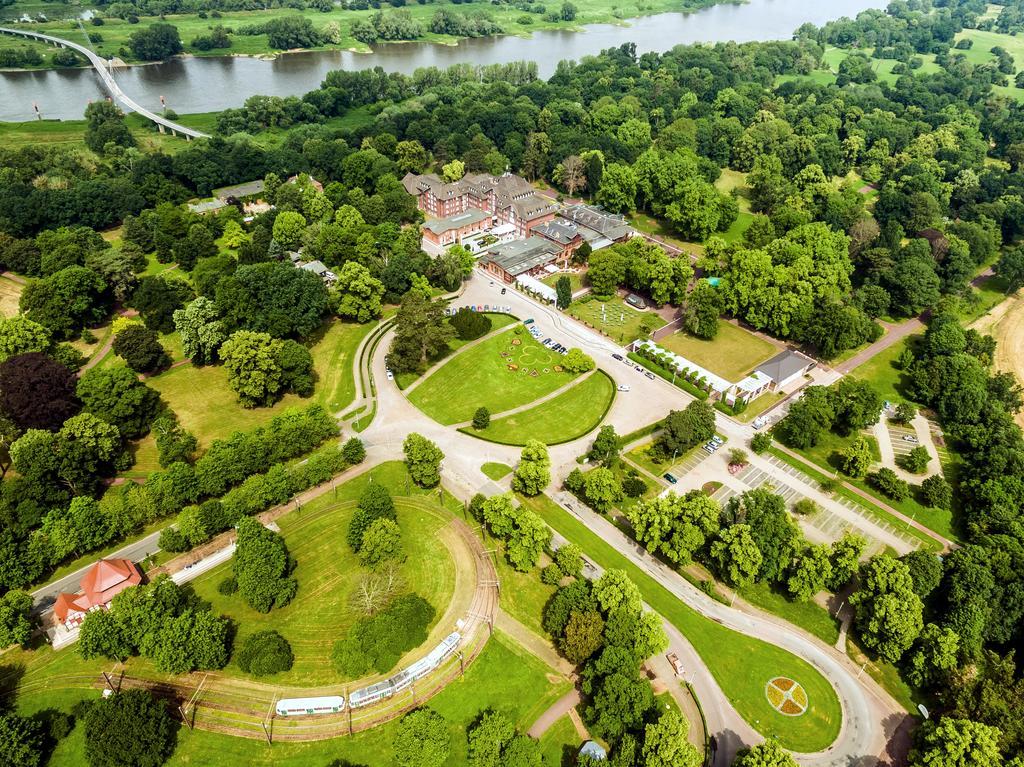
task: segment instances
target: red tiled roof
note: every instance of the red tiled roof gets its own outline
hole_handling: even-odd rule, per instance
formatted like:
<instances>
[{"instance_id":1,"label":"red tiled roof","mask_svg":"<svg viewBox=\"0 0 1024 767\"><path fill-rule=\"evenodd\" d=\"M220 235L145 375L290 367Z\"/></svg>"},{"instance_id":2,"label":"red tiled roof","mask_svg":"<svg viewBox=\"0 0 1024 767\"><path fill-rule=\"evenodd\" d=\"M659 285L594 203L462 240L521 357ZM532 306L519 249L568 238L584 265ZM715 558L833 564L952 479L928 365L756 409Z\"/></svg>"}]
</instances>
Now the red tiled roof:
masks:
<instances>
[{"instance_id":1,"label":"red tiled roof","mask_svg":"<svg viewBox=\"0 0 1024 767\"><path fill-rule=\"evenodd\" d=\"M99 560L86 574L81 581L81 588L89 602L93 606L105 604L124 589L141 583L141 574L133 563L126 559Z\"/></svg>"},{"instance_id":2,"label":"red tiled roof","mask_svg":"<svg viewBox=\"0 0 1024 767\"><path fill-rule=\"evenodd\" d=\"M57 618L62 622L67 620L69 613L74 612L87 612L91 606L84 594L78 594L60 593L57 598L54 605L54 612Z\"/></svg>"}]
</instances>

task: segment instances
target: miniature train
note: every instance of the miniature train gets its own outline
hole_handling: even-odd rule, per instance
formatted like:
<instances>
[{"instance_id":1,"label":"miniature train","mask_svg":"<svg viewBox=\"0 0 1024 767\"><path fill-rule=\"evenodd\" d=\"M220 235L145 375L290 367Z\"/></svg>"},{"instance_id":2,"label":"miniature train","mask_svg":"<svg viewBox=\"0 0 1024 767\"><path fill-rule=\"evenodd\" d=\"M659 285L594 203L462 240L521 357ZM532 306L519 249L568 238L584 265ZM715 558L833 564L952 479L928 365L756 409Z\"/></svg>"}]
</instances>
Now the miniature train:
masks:
<instances>
[{"instance_id":1,"label":"miniature train","mask_svg":"<svg viewBox=\"0 0 1024 767\"><path fill-rule=\"evenodd\" d=\"M456 631L444 638L440 644L424 657L387 679L353 692L349 695L348 704L350 709L359 708L389 697L407 688L417 680L425 676L437 667L457 649L461 640L461 635ZM324 696L305 698L288 698L277 701L276 712L278 716L290 716L338 713L344 710L346 702L344 696Z\"/></svg>"}]
</instances>

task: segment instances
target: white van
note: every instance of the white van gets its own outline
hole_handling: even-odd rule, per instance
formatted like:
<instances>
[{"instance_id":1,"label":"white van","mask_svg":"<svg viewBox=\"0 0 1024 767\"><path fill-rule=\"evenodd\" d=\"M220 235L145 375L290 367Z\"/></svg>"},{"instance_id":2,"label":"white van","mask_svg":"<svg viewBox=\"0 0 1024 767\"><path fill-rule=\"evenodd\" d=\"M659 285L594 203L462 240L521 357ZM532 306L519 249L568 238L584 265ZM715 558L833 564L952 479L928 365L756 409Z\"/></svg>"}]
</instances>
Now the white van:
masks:
<instances>
[{"instance_id":1,"label":"white van","mask_svg":"<svg viewBox=\"0 0 1024 767\"><path fill-rule=\"evenodd\" d=\"M628 392L631 390L629 385L624 384L620 384L617 388L619 392Z\"/></svg>"}]
</instances>

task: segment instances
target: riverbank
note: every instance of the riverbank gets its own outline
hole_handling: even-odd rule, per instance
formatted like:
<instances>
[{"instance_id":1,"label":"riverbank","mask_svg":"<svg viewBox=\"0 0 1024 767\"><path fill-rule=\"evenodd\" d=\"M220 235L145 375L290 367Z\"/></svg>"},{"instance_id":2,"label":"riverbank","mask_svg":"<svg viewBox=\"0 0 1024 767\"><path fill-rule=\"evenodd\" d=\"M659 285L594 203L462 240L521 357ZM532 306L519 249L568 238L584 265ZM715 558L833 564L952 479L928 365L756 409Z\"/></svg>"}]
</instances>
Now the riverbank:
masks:
<instances>
[{"instance_id":1,"label":"riverbank","mask_svg":"<svg viewBox=\"0 0 1024 767\"><path fill-rule=\"evenodd\" d=\"M36 23L12 25L83 43L88 33L97 53L109 57L117 55L130 64L146 63L131 56L128 40L135 31L161 21L177 27L186 53L197 57L252 56L278 55L287 51L271 46L267 34L245 35L237 33L241 27L264 24L283 17L298 16L308 18L316 31L330 30L331 44L301 48L301 52L345 51L368 54L374 49L352 36L352 25L358 21L370 19L377 11L373 9L359 11L336 8L326 13L315 10L297 10L284 8L254 11L218 11L201 18L197 13L170 14L165 17L140 17L135 24L116 18L104 18L102 27L86 23L83 30L77 17ZM561 13L562 1L557 0L549 5L535 4L537 8L547 8L545 13L526 12L510 5L494 5L486 0L477 0L456 5L412 4L400 8L422 27L423 34L413 39L389 42L404 42L455 45L469 37L429 32L431 21L440 8L469 17L485 16L502 28L502 35L528 37L535 31L557 30L577 32L589 24L628 24L628 19L672 12L693 12L718 4L734 4L738 0L643 0L635 5L623 5L614 0L574 0L575 15L570 18L549 19L547 13ZM209 34L216 24L231 30L231 48L203 51L193 45L195 39ZM21 2L4 9L9 17L21 16ZM56 68L47 56L45 64L30 67L34 69ZM386 8L383 13L388 14L400 9Z\"/></svg>"}]
</instances>

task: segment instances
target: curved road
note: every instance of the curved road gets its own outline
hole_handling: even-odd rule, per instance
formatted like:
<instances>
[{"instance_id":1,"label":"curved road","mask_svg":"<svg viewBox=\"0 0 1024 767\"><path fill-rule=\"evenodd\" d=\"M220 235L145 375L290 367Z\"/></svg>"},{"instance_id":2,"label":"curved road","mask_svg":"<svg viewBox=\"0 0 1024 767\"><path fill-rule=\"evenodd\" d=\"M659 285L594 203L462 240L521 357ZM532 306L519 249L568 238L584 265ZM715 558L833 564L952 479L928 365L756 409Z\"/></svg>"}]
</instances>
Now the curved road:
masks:
<instances>
[{"instance_id":1,"label":"curved road","mask_svg":"<svg viewBox=\"0 0 1024 767\"><path fill-rule=\"evenodd\" d=\"M738 632L776 645L808 661L833 684L844 713L840 735L828 750L796 757L806 767L865 767L889 759L890 740L907 718L904 709L841 652L790 624L745 605L730 607L716 602L650 555L602 517L554 492L550 495L574 507L570 509L594 531L696 611ZM393 383L386 380L384 357L390 340L390 332L379 345L371 365L377 387L377 417L361 435L372 459L401 458L401 442L413 430L436 442L445 454L444 475L452 490L466 499L485 488L499 489L479 471L485 461L498 461L515 466L520 449L484 442L433 421L413 406ZM692 397L662 379L650 380L623 363L607 361L610 354L621 350L613 342L514 291L499 296L499 286L477 272L462 297L452 302L454 306L469 304L510 304L515 315L534 318L545 334L594 354L617 383L629 384L632 391L618 395L605 421L622 434L659 419L670 409L684 407ZM667 626L672 646L682 657L706 712L710 732L720 741L718 764L726 765L737 748L758 742L762 738L736 712L699 656L677 630ZM577 465L574 459L588 448L592 435L550 449L553 475L557 481ZM753 433L752 428L720 416L719 431L744 444Z\"/></svg>"},{"instance_id":2,"label":"curved road","mask_svg":"<svg viewBox=\"0 0 1024 767\"><path fill-rule=\"evenodd\" d=\"M209 134L183 126L155 113L140 105L125 94L113 78L106 60L87 47L71 41L42 33L0 26L0 33L24 37L59 46L72 49L85 56L99 76L104 86L113 99L128 111L136 112L157 124L162 132L165 128L176 134L180 133L187 138L210 138Z\"/></svg>"}]
</instances>

